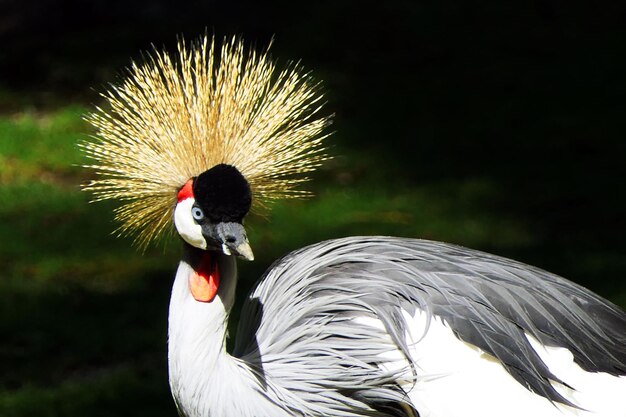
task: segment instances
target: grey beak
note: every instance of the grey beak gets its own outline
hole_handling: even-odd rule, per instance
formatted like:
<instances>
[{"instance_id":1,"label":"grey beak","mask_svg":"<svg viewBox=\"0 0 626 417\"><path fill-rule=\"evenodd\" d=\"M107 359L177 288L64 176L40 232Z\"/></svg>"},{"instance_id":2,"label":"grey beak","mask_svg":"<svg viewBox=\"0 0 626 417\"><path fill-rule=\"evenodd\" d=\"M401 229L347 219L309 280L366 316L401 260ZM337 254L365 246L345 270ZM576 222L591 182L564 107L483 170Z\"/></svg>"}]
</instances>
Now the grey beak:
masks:
<instances>
[{"instance_id":1,"label":"grey beak","mask_svg":"<svg viewBox=\"0 0 626 417\"><path fill-rule=\"evenodd\" d=\"M242 224L234 222L225 222L216 225L215 230L217 240L221 243L222 251L227 255L235 255L250 261L254 260L254 256L251 248L244 228Z\"/></svg>"}]
</instances>

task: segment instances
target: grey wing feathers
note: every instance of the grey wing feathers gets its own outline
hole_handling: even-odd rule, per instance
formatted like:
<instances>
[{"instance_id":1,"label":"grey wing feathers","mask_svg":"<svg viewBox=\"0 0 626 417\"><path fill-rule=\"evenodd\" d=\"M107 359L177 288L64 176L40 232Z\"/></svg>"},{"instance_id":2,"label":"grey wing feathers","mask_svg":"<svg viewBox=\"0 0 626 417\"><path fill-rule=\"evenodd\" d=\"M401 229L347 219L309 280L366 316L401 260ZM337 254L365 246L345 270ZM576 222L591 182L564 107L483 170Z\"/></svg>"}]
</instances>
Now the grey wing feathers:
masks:
<instances>
[{"instance_id":1,"label":"grey wing feathers","mask_svg":"<svg viewBox=\"0 0 626 417\"><path fill-rule=\"evenodd\" d=\"M375 404L367 402L367 398L387 398L390 404L405 402L402 390L393 382L398 375L385 374L377 365L381 353L394 348L407 352L403 339L406 327L400 309L413 313L418 308L445 319L458 338L480 348L500 360L515 379L531 390L551 400L569 404L552 386L548 380L561 382L547 368L525 337L525 333L533 336L545 345L566 347L573 353L575 361L585 370L620 375L626 374L626 315L623 310L580 286L548 272L511 260L449 244L420 240L383 237L354 237L323 242L289 254L270 268L242 312L235 353L245 360L253 358L273 377L284 370L280 380L296 389L316 380L318 390L334 388L334 397L322 399L332 405L335 415L362 415L337 413L338 403L356 401L364 407L364 415L391 415ZM379 332L357 325L352 317L374 317L384 322L385 330Z\"/></svg>"}]
</instances>

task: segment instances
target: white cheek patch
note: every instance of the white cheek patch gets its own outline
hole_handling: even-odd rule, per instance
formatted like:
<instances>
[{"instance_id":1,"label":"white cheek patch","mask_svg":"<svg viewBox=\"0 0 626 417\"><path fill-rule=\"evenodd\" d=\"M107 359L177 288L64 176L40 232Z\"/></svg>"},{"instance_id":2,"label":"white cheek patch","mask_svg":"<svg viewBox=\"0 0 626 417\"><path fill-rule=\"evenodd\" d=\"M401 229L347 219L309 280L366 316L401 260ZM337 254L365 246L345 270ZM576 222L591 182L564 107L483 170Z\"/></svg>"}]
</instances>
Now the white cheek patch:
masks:
<instances>
[{"instance_id":1,"label":"white cheek patch","mask_svg":"<svg viewBox=\"0 0 626 417\"><path fill-rule=\"evenodd\" d=\"M177 204L174 214L174 220L175 226L180 236L188 243L195 247L202 249L206 249L207 245L206 241L203 236L201 226L195 222L192 216L191 210L195 200L192 198L187 198Z\"/></svg>"}]
</instances>

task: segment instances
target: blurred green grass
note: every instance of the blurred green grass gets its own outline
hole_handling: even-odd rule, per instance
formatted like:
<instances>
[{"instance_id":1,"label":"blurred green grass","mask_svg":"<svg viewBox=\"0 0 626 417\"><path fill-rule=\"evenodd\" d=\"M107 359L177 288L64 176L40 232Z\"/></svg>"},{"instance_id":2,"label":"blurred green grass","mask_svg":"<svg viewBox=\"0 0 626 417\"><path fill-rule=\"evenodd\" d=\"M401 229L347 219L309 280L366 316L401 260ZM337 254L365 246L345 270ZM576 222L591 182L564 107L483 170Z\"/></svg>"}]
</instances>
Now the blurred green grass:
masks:
<instances>
[{"instance_id":1,"label":"blurred green grass","mask_svg":"<svg viewBox=\"0 0 626 417\"><path fill-rule=\"evenodd\" d=\"M112 203L89 204L89 196L79 190L91 174L80 167L85 162L76 145L91 132L80 116L87 110L81 106L69 106L43 112L20 110L0 116L0 331L4 338L0 347L0 415L9 417L36 416L111 416L126 415L175 416L176 412L168 390L166 366L166 329L169 289L179 255L175 238L142 254L133 248L130 240L113 236ZM504 185L485 174L465 177L424 178L420 183L402 177L393 165L384 162L385 156L365 149L333 147L332 153L340 156L327 164L310 185L316 196L309 200L277 202L267 214L250 216L247 223L257 262L242 264L239 304L255 280L273 260L293 249L328 238L358 234L381 234L427 238L449 241L531 261L545 242L534 226L520 212L503 210L500 196L507 193ZM571 269L594 276L607 270L623 268L623 259L610 253L579 257L574 253ZM625 288L607 284L606 291L614 301L626 305Z\"/></svg>"},{"instance_id":2,"label":"blurred green grass","mask_svg":"<svg viewBox=\"0 0 626 417\"><path fill-rule=\"evenodd\" d=\"M81 118L85 108L71 106L44 113L25 111L0 117L0 266L0 331L3 336L0 352L0 416L123 415L128 406L141 411L137 415L176 415L168 394L165 357L167 290L170 280L160 279L175 269L175 255L163 256L163 247L142 255L130 247L130 241L112 237L111 204L88 204L89 196L79 190L88 173L79 166L84 162L76 144L87 137L89 131Z\"/></svg>"}]
</instances>

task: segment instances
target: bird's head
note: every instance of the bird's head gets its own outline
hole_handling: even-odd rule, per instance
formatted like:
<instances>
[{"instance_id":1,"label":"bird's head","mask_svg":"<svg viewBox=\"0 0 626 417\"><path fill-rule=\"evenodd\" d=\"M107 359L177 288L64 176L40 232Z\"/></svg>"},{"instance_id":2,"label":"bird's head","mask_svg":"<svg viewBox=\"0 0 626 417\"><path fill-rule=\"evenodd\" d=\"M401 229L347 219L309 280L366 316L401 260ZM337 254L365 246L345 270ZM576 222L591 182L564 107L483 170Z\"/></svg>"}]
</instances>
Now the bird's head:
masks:
<instances>
[{"instance_id":1,"label":"bird's head","mask_svg":"<svg viewBox=\"0 0 626 417\"><path fill-rule=\"evenodd\" d=\"M186 182L177 195L177 203L174 213L174 224L179 235L189 244L200 249L221 251L227 255L236 255L248 260L254 259L242 221L250 209L252 201L251 189L246 179L235 167L225 164L219 164Z\"/></svg>"},{"instance_id":2,"label":"bird's head","mask_svg":"<svg viewBox=\"0 0 626 417\"><path fill-rule=\"evenodd\" d=\"M176 55L154 51L143 64L134 64L128 69L126 78L103 94L106 103L85 118L95 127L94 139L82 144L84 151L94 162L86 167L94 169L99 176L84 187L95 195L95 200L116 199L124 202L116 211L120 234L132 234L141 248L162 235L172 222L178 233L188 244L203 250L216 250L251 260L253 256L242 221L252 206L263 207L271 200L307 195L297 187L307 179L303 174L313 171L326 157L322 141L326 136L323 132L330 122L330 117L319 116L322 97L318 84L296 64L279 71L267 52L247 51L240 39L224 40L218 53L214 40L205 37L188 46L182 40Z\"/></svg>"}]
</instances>

